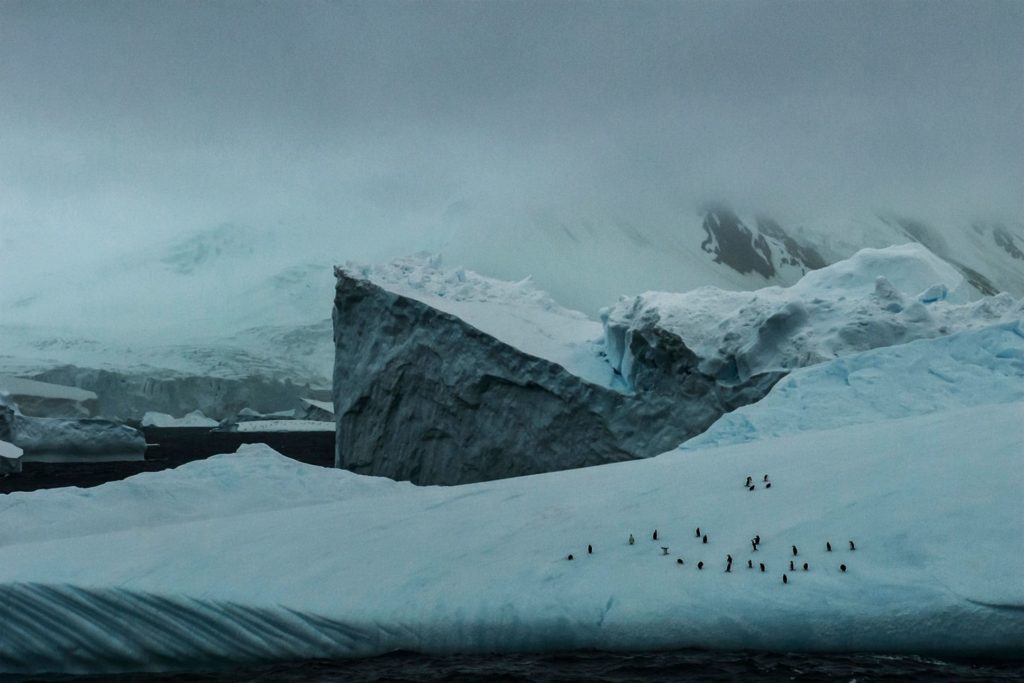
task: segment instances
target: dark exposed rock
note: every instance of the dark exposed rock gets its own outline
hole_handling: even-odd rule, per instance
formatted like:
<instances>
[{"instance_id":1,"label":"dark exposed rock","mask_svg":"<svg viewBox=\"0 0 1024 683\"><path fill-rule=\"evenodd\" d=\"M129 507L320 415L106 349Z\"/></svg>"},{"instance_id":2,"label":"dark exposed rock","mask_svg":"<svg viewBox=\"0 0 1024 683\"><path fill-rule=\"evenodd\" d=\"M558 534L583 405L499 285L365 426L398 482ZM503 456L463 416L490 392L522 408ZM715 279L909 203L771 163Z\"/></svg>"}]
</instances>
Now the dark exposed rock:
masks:
<instances>
[{"instance_id":1,"label":"dark exposed rock","mask_svg":"<svg viewBox=\"0 0 1024 683\"><path fill-rule=\"evenodd\" d=\"M993 238L996 244L1004 249L1012 258L1017 259L1024 260L1024 251L1018 246L1014 237L1005 226L999 225L995 225L992 230Z\"/></svg>"},{"instance_id":2,"label":"dark exposed rock","mask_svg":"<svg viewBox=\"0 0 1024 683\"><path fill-rule=\"evenodd\" d=\"M739 218L732 210L720 206L707 211L704 217L703 228L707 236L701 245L702 250L714 255L715 262L724 264L743 274L757 272L767 279L775 275L776 271L773 264L771 250L764 236L754 234Z\"/></svg>"}]
</instances>

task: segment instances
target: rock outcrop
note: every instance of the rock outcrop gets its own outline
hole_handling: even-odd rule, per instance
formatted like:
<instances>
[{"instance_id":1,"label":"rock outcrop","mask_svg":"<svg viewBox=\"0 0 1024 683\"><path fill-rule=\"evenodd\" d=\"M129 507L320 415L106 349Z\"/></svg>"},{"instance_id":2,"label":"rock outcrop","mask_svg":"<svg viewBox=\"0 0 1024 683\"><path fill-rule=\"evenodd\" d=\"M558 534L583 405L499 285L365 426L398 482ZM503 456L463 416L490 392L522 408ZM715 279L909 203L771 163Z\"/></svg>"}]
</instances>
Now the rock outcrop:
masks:
<instances>
[{"instance_id":1,"label":"rock outcrop","mask_svg":"<svg viewBox=\"0 0 1024 683\"><path fill-rule=\"evenodd\" d=\"M630 336L631 386L606 386L584 379L555 362L532 355L477 328L457 316L408 295L397 293L343 268L338 268L334 315L336 354L334 396L337 420L336 466L362 473L405 479L421 484L457 484L587 466L655 455L706 429L721 413L761 397L784 373L767 373L728 387L697 370L697 358L678 337L655 326Z\"/></svg>"}]
</instances>

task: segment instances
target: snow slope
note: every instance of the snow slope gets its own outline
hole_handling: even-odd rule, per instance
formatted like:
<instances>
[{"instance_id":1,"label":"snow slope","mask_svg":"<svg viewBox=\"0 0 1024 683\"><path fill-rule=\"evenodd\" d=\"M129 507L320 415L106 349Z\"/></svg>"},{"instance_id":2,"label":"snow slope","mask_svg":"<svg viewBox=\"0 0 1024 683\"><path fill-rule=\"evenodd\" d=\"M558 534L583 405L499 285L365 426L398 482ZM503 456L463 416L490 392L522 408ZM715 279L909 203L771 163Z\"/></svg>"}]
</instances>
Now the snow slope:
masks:
<instances>
[{"instance_id":1,"label":"snow slope","mask_svg":"<svg viewBox=\"0 0 1024 683\"><path fill-rule=\"evenodd\" d=\"M457 487L419 487L298 464L260 446L86 490L60 490L0 496L0 625L0 672L90 672L172 668L298 657L365 656L397 649L435 652L702 647L817 651L862 651L1021 656L1024 639L1024 585L1019 560L1024 554L1024 466L1024 402L1009 387L1021 378L1019 327L1002 325L949 338L866 352L800 374L792 389L765 403L769 415L780 415L778 404L829 396L822 412L849 399L853 408L824 426L801 422L785 433L756 433L751 441L669 453L650 459ZM936 396L925 414L874 414L857 406L930 383L932 371L972 373L983 368L982 381ZM878 371L868 386L837 382L827 369L840 364ZM742 481L766 473L774 486L748 491ZM736 560L731 573L724 573L727 553ZM761 535L757 553L748 541Z\"/></svg>"}]
</instances>

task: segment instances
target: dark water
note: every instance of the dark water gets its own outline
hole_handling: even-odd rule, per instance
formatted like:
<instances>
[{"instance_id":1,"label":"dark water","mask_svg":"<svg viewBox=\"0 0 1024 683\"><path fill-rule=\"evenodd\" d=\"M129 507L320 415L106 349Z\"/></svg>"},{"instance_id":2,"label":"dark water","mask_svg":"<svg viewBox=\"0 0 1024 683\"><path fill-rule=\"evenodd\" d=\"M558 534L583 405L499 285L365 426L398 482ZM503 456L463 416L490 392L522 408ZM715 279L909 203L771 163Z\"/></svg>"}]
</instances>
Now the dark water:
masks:
<instances>
[{"instance_id":1,"label":"dark water","mask_svg":"<svg viewBox=\"0 0 1024 683\"><path fill-rule=\"evenodd\" d=\"M433 656L403 653L353 660L319 660L277 664L218 672L25 679L43 681L109 681L119 683L192 683L286 683L331 682L366 683L379 681L402 682L462 682L615 683L665 681L788 681L1024 681L1024 661L942 660L928 657L857 654L810 654L735 652L683 651L679 652L629 653L578 652L557 654L477 655Z\"/></svg>"}]
</instances>

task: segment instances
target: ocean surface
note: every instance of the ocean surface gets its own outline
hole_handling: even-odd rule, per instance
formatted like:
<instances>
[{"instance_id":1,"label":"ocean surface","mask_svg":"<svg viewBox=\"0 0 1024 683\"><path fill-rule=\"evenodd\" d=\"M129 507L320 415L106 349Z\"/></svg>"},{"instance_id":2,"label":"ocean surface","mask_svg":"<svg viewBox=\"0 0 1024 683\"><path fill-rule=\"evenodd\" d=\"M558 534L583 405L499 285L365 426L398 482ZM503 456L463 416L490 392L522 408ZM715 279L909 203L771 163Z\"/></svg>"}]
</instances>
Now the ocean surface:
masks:
<instances>
[{"instance_id":1,"label":"ocean surface","mask_svg":"<svg viewBox=\"0 0 1024 683\"><path fill-rule=\"evenodd\" d=\"M1024 681L1024 661L947 660L909 655L764 653L758 652L678 651L674 652L630 653L579 652L551 654L429 656L410 653L397 653L371 658L351 660L318 660L282 663L222 671L167 674L138 674L114 676L15 678L0 676L2 683L33 681L97 681L153 683L219 683L396 682L466 682L613 683L667 681L924 681Z\"/></svg>"}]
</instances>

